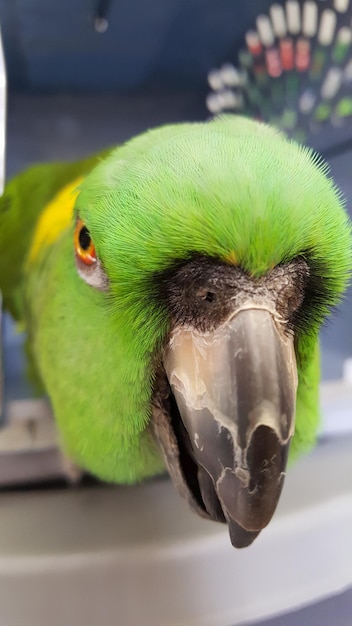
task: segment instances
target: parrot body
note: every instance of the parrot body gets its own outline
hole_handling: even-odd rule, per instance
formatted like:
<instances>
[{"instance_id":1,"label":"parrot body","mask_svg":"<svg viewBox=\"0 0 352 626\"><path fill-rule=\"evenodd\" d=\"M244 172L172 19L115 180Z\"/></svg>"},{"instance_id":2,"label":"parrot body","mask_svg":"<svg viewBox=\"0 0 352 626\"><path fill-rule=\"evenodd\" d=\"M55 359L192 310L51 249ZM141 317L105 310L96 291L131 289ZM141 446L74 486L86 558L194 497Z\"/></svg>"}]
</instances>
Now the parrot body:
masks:
<instances>
[{"instance_id":1,"label":"parrot body","mask_svg":"<svg viewBox=\"0 0 352 626\"><path fill-rule=\"evenodd\" d=\"M351 265L351 230L338 193L318 157L267 126L238 117L226 117L208 123L184 124L152 130L105 154L74 164L39 166L11 180L0 203L0 284L6 306L25 327L31 359L51 400L65 452L77 464L105 480L131 484L162 472L166 464L177 488L200 515L228 523L233 545L249 545L271 518L281 491L290 441L292 458L313 445L319 422L318 392L319 374L318 331L331 306L338 302L349 280Z\"/></svg>"}]
</instances>

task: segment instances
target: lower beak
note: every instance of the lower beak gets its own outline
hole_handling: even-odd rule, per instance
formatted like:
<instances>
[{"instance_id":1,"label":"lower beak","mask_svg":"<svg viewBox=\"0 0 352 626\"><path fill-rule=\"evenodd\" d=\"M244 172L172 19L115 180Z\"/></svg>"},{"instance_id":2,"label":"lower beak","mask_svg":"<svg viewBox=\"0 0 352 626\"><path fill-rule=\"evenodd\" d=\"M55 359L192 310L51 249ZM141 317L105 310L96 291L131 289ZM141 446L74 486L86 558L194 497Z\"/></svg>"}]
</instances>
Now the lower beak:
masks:
<instances>
[{"instance_id":1,"label":"lower beak","mask_svg":"<svg viewBox=\"0 0 352 626\"><path fill-rule=\"evenodd\" d=\"M273 312L266 308L242 308L226 322L213 331L203 333L194 329L178 327L173 331L164 359L165 370L183 423L189 438L191 454L198 468L198 482L204 505L210 517L218 520L222 512L228 524L232 544L237 547L244 547L250 544L270 520L275 510L282 489L290 441L294 431L295 402L297 385L297 373L292 335L287 334Z\"/></svg>"}]
</instances>

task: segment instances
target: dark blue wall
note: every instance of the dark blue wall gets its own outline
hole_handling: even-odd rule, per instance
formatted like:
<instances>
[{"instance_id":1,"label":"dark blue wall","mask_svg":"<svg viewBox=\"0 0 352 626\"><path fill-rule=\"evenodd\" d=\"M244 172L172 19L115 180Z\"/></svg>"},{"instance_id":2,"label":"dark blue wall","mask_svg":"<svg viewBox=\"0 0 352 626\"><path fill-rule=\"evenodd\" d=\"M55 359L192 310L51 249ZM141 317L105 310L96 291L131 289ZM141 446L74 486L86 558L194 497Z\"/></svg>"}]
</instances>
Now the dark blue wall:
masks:
<instances>
[{"instance_id":1,"label":"dark blue wall","mask_svg":"<svg viewBox=\"0 0 352 626\"><path fill-rule=\"evenodd\" d=\"M38 91L120 91L155 88L169 88L196 89L203 88L209 68L231 59L242 44L245 31L255 25L255 17L260 12L266 12L271 3L267 0L134 0L111 0L108 15L109 27L105 33L99 34L94 28L93 15L98 4L97 0L0 0L0 19L3 35L10 89Z\"/></svg>"}]
</instances>

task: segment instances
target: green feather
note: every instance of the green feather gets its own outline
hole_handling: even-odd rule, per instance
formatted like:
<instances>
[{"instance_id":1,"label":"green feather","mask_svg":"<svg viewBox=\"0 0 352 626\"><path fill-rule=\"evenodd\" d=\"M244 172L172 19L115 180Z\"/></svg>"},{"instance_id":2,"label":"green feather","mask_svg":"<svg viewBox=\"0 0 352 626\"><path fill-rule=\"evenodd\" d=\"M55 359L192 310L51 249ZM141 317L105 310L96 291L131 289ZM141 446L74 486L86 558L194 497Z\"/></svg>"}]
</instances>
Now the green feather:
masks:
<instances>
[{"instance_id":1,"label":"green feather","mask_svg":"<svg viewBox=\"0 0 352 626\"><path fill-rule=\"evenodd\" d=\"M179 260L197 253L225 260L235 257L239 265L254 277L262 275L278 264L303 254L311 266L313 279L320 282L322 296L314 301L314 310L298 324L296 343L299 381L297 401L296 432L292 447L293 456L312 445L315 439L319 417L318 396L319 367L318 331L331 306L338 303L349 280L351 269L351 228L343 208L340 195L327 175L327 168L312 151L295 144L269 127L238 117L226 117L208 123L176 125L153 130L116 149L88 175L81 187L75 207L89 230L109 281L107 293L88 286L77 273L73 251L74 222L52 246L44 247L35 266L28 267L25 277L24 307L20 310L25 319L35 360L52 402L65 449L76 462L104 479L121 482L132 482L163 471L163 463L149 429L156 357L168 332L169 319L156 294L155 276ZM23 236L21 214L26 225L26 243L19 242L22 263L42 200L18 191L16 222L1 243L2 247ZM11 280L0 267L0 278L8 304L12 308ZM14 270L13 290L22 285L23 265L19 261ZM32 208L32 222L26 214L23 198ZM29 189L35 196L35 185Z\"/></svg>"},{"instance_id":2,"label":"green feather","mask_svg":"<svg viewBox=\"0 0 352 626\"><path fill-rule=\"evenodd\" d=\"M62 187L77 177L90 171L107 152L73 163L54 163L34 165L7 183L4 194L0 199L0 249L2 253L0 257L0 284L3 294L5 306L18 321L24 317L22 296L23 286L23 267L33 236L37 221L44 207Z\"/></svg>"}]
</instances>

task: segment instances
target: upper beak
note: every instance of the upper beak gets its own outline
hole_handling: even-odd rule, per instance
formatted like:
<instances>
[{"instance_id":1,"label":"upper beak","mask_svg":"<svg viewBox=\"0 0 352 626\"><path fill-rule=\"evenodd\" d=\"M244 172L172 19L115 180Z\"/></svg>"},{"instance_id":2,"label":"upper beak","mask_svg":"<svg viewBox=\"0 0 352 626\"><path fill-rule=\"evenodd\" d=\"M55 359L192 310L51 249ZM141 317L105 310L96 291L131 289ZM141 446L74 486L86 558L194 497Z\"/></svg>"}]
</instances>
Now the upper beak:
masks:
<instances>
[{"instance_id":1,"label":"upper beak","mask_svg":"<svg viewBox=\"0 0 352 626\"><path fill-rule=\"evenodd\" d=\"M293 335L286 332L283 325L272 310L251 305L237 311L224 323L212 331L203 333L192 328L177 327L172 333L164 358L165 370L190 442L191 453L198 469L198 481L203 502L210 517L217 519L223 514L228 524L232 543L237 547L248 546L272 517L282 489L290 441L294 431L294 424L297 375L293 339Z\"/></svg>"}]
</instances>

